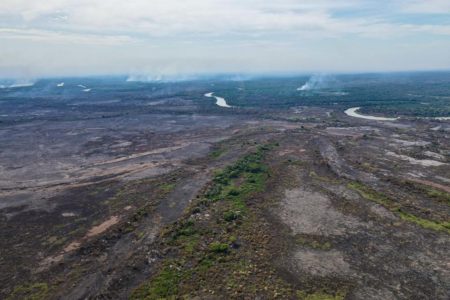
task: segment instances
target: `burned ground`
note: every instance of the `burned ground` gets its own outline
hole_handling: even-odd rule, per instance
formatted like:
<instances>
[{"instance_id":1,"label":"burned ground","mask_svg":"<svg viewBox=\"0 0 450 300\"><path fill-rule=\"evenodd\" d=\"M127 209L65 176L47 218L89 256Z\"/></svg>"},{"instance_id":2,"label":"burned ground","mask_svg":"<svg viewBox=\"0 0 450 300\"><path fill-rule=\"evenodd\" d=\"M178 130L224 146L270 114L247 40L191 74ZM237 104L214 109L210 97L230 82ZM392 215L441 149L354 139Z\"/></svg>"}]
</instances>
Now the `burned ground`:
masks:
<instances>
[{"instance_id":1,"label":"burned ground","mask_svg":"<svg viewBox=\"0 0 450 300\"><path fill-rule=\"evenodd\" d=\"M450 292L450 220L449 195L450 172L450 127L448 121L418 119L383 122L353 119L330 107L293 107L289 109L266 109L257 114L239 109L227 113L198 109L195 98L184 96L152 99L148 105L171 113L157 112L71 120L35 120L3 124L0 131L1 150L0 207L0 297L8 299L127 299L189 298L213 299L447 299Z\"/></svg>"}]
</instances>

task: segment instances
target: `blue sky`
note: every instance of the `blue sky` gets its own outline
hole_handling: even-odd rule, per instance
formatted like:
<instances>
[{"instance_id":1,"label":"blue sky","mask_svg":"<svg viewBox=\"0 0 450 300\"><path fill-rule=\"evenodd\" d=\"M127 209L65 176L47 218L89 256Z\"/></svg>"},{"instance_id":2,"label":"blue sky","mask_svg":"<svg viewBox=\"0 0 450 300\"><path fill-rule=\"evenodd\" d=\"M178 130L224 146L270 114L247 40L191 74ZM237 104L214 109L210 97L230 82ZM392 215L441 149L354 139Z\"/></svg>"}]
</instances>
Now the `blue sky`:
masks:
<instances>
[{"instance_id":1,"label":"blue sky","mask_svg":"<svg viewBox=\"0 0 450 300\"><path fill-rule=\"evenodd\" d=\"M108 0L1 0L0 5L0 77L29 77L107 74L127 74L153 76L221 72L345 72L423 70L450 69L450 0L395 0L391 1L345 0L314 0L306 1L282 0L274 1L252 0Z\"/></svg>"}]
</instances>

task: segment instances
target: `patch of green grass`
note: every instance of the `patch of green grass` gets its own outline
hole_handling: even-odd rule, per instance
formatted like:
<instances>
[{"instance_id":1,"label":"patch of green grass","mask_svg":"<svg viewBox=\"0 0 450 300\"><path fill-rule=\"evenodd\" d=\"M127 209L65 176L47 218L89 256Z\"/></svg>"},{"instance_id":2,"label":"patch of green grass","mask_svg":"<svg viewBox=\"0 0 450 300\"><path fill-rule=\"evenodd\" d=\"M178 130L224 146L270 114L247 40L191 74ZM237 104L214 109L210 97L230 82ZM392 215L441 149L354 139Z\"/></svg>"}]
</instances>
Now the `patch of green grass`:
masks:
<instances>
[{"instance_id":1,"label":"patch of green grass","mask_svg":"<svg viewBox=\"0 0 450 300\"><path fill-rule=\"evenodd\" d=\"M162 269L147 282L140 286L133 294L133 299L144 299L177 298L183 295L188 296L197 294L199 287L213 289L217 288L215 280L219 277L234 278L239 283L243 274L235 273L236 260L243 248L241 241L249 237L254 237L254 217L247 203L256 193L265 189L266 181L269 176L269 170L264 161L264 155L272 146L268 147L260 146L254 152L244 156L232 165L216 172L210 186L197 199L181 220L167 227L162 234L165 246L171 249L170 257L164 258ZM208 218L199 218L198 215L203 213L208 214ZM247 285L245 290L249 291L254 289ZM175 268L173 256L177 258Z\"/></svg>"},{"instance_id":2,"label":"patch of green grass","mask_svg":"<svg viewBox=\"0 0 450 300\"><path fill-rule=\"evenodd\" d=\"M401 180L400 182L401 184L418 191L423 193L429 197L432 198L437 201L445 204L450 205L450 193L447 192L442 190L437 189L431 186L419 183L415 181L405 180Z\"/></svg>"},{"instance_id":3,"label":"patch of green grass","mask_svg":"<svg viewBox=\"0 0 450 300\"><path fill-rule=\"evenodd\" d=\"M315 171L311 171L309 174L311 178L324 182L332 183L336 183L340 182L338 180L323 176L318 175Z\"/></svg>"},{"instance_id":4,"label":"patch of green grass","mask_svg":"<svg viewBox=\"0 0 450 300\"><path fill-rule=\"evenodd\" d=\"M163 192L167 193L171 191L175 188L176 185L173 183L163 183L165 184L161 184L160 187Z\"/></svg>"},{"instance_id":5,"label":"patch of green grass","mask_svg":"<svg viewBox=\"0 0 450 300\"><path fill-rule=\"evenodd\" d=\"M297 236L296 238L296 242L306 247L315 249L320 250L329 250L332 248L332 244L331 243L327 241L323 242L316 240L313 238L301 236Z\"/></svg>"},{"instance_id":6,"label":"patch of green grass","mask_svg":"<svg viewBox=\"0 0 450 300\"><path fill-rule=\"evenodd\" d=\"M193 271L193 272L203 274L207 273L215 264L216 263L212 258L208 257L204 257L200 262L195 268Z\"/></svg>"},{"instance_id":7,"label":"patch of green grass","mask_svg":"<svg viewBox=\"0 0 450 300\"><path fill-rule=\"evenodd\" d=\"M178 286L180 282L185 274L181 271L179 271L176 264L172 264L166 263L162 270L154 277L152 281L137 288L132 294L130 298L133 299L149 299L165 299L175 295L178 293Z\"/></svg>"},{"instance_id":8,"label":"patch of green grass","mask_svg":"<svg viewBox=\"0 0 450 300\"><path fill-rule=\"evenodd\" d=\"M383 194L380 193L358 182L354 181L347 184L348 187L358 192L363 197L367 199L389 208L390 208L394 205L390 199Z\"/></svg>"},{"instance_id":9,"label":"patch of green grass","mask_svg":"<svg viewBox=\"0 0 450 300\"><path fill-rule=\"evenodd\" d=\"M7 299L8 300L18 299L22 300L36 300L45 299L47 298L48 290L48 285L45 283L33 283L35 284L23 285L19 286L15 287L15 288L12 293Z\"/></svg>"},{"instance_id":10,"label":"patch of green grass","mask_svg":"<svg viewBox=\"0 0 450 300\"><path fill-rule=\"evenodd\" d=\"M229 247L228 244L222 243L215 241L216 242L212 242L209 246L209 250L212 252L217 253L224 253L228 252Z\"/></svg>"},{"instance_id":11,"label":"patch of green grass","mask_svg":"<svg viewBox=\"0 0 450 300\"><path fill-rule=\"evenodd\" d=\"M232 244L236 242L237 241L237 237L233 235L229 237L229 243Z\"/></svg>"},{"instance_id":12,"label":"patch of green grass","mask_svg":"<svg viewBox=\"0 0 450 300\"><path fill-rule=\"evenodd\" d=\"M434 188L426 186L422 186L422 189L425 190L426 194L430 197L435 199L448 205L450 205L450 193L443 191L438 190Z\"/></svg>"},{"instance_id":13,"label":"patch of green grass","mask_svg":"<svg viewBox=\"0 0 450 300\"><path fill-rule=\"evenodd\" d=\"M225 149L223 148L219 148L221 149L217 149L211 152L209 156L212 158L218 158L224 154L225 153Z\"/></svg>"},{"instance_id":14,"label":"patch of green grass","mask_svg":"<svg viewBox=\"0 0 450 300\"><path fill-rule=\"evenodd\" d=\"M235 196L239 196L240 192L239 189L235 188L232 187L228 192L228 195L233 197Z\"/></svg>"},{"instance_id":15,"label":"patch of green grass","mask_svg":"<svg viewBox=\"0 0 450 300\"><path fill-rule=\"evenodd\" d=\"M185 242L183 243L184 247L184 251L188 254L192 254L195 250L195 249L199 242L199 238L196 234L196 236L194 236L187 238Z\"/></svg>"},{"instance_id":16,"label":"patch of green grass","mask_svg":"<svg viewBox=\"0 0 450 300\"><path fill-rule=\"evenodd\" d=\"M145 236L145 232L143 231L141 232L140 232L136 234L136 237L139 241L141 239Z\"/></svg>"},{"instance_id":17,"label":"patch of green grass","mask_svg":"<svg viewBox=\"0 0 450 300\"><path fill-rule=\"evenodd\" d=\"M394 202L386 196L358 182L350 182L347 186L352 189L360 193L361 196L367 199L382 205L400 217L402 220L414 223L424 228L433 230L438 231L442 231L450 233L450 222L444 221L438 221L426 219L420 217L406 212L401 208L400 204Z\"/></svg>"},{"instance_id":18,"label":"patch of green grass","mask_svg":"<svg viewBox=\"0 0 450 300\"><path fill-rule=\"evenodd\" d=\"M172 238L174 240L180 237L185 236L191 236L197 233L196 229L194 227L194 222L190 220L189 220L182 223L173 231Z\"/></svg>"},{"instance_id":19,"label":"patch of green grass","mask_svg":"<svg viewBox=\"0 0 450 300\"><path fill-rule=\"evenodd\" d=\"M437 231L444 231L450 234L450 222L440 222L432 220L429 220L410 214L399 209L397 212L401 219L417 224L424 228L431 229Z\"/></svg>"},{"instance_id":20,"label":"patch of green grass","mask_svg":"<svg viewBox=\"0 0 450 300\"><path fill-rule=\"evenodd\" d=\"M234 204L236 209L240 209L244 211L246 206L242 199L248 198L250 194L260 191L264 188L266 180L268 176L268 169L263 162L263 154L274 146L272 145L269 146L260 146L256 151L245 156L232 165L216 173L211 186L206 194L207 198L212 201L218 201L226 199L231 200ZM237 185L236 182L240 177L244 180Z\"/></svg>"},{"instance_id":21,"label":"patch of green grass","mask_svg":"<svg viewBox=\"0 0 450 300\"><path fill-rule=\"evenodd\" d=\"M228 222L231 222L240 218L240 212L238 211L226 211L223 215L224 220Z\"/></svg>"},{"instance_id":22,"label":"patch of green grass","mask_svg":"<svg viewBox=\"0 0 450 300\"><path fill-rule=\"evenodd\" d=\"M62 245L66 242L68 237L67 236L59 237L55 236L51 236L51 237L47 239L48 240L44 242L44 245L51 245L53 247L57 247ZM70 232L69 235L71 234Z\"/></svg>"},{"instance_id":23,"label":"patch of green grass","mask_svg":"<svg viewBox=\"0 0 450 300\"><path fill-rule=\"evenodd\" d=\"M191 224L193 225L183 226L179 228L172 233L171 244L180 246L180 249L183 249L183 255L189 255L193 254L199 243L201 239L201 235L199 231L195 227L193 223Z\"/></svg>"},{"instance_id":24,"label":"patch of green grass","mask_svg":"<svg viewBox=\"0 0 450 300\"><path fill-rule=\"evenodd\" d=\"M297 297L301 300L343 300L345 297L346 293L340 291L335 294L329 294L321 291L313 293L308 293L301 291L297 291Z\"/></svg>"}]
</instances>

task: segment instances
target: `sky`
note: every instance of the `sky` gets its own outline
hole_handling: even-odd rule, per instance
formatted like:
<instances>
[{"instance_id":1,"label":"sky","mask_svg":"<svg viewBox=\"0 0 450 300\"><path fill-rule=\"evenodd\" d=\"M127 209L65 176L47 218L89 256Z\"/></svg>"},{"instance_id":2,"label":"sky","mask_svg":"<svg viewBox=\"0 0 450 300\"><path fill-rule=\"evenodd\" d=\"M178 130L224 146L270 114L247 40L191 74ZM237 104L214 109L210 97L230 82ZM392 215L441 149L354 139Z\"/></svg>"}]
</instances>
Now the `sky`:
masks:
<instances>
[{"instance_id":1,"label":"sky","mask_svg":"<svg viewBox=\"0 0 450 300\"><path fill-rule=\"evenodd\" d=\"M279 0L275 1L257 0L0 0L0 77L23 78L120 74L153 78L159 76L184 76L207 73L267 73L358 72L431 70L450 70L450 0Z\"/></svg>"}]
</instances>

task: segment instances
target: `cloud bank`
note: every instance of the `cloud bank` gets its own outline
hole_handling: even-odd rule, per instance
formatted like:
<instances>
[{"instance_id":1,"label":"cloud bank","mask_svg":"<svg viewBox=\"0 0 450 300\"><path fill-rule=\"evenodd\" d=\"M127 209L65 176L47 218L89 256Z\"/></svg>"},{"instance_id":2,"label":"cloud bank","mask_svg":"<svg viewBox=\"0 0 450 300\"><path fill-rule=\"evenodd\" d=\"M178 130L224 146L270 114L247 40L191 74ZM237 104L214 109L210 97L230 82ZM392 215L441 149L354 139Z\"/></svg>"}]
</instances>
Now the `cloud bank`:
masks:
<instances>
[{"instance_id":1,"label":"cloud bank","mask_svg":"<svg viewBox=\"0 0 450 300\"><path fill-rule=\"evenodd\" d=\"M37 76L122 73L145 74L150 77L168 73L237 72L279 72L338 71L440 69L450 68L450 0L429 0L425 1L405 0L386 1L352 0L333 1L329 0L304 1L284 0L275 1L249 0L154 0L150 1L142 0L45 0L1 0L0 8L0 76L12 76L23 73Z\"/></svg>"}]
</instances>

